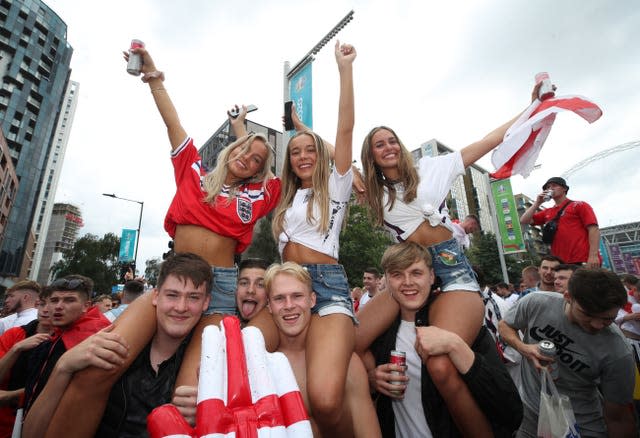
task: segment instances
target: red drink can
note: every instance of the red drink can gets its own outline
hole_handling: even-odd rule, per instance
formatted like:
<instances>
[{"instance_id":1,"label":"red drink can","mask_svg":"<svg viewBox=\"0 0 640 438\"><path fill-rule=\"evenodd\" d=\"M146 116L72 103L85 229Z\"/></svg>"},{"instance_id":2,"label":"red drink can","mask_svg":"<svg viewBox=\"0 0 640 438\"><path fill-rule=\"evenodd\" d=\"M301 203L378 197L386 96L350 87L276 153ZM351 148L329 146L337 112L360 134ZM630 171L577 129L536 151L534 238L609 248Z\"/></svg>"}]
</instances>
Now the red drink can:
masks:
<instances>
[{"instance_id":1,"label":"red drink can","mask_svg":"<svg viewBox=\"0 0 640 438\"><path fill-rule=\"evenodd\" d=\"M132 49L140 48L144 47L144 43L140 40L136 39L132 39L129 51L129 59L127 65L127 72L132 75L139 76L141 72L142 64L142 57L140 54L132 53Z\"/></svg>"},{"instance_id":2,"label":"red drink can","mask_svg":"<svg viewBox=\"0 0 640 438\"><path fill-rule=\"evenodd\" d=\"M395 365L406 366L406 353L402 351L392 350L390 353L390 363ZM404 390L397 390L395 391L389 391L393 394L397 396L401 396L403 394ZM404 372L397 371L393 370L394 371L390 371L390 374L397 375L404 375ZM405 383L402 381L390 381L391 384L396 385L402 385Z\"/></svg>"},{"instance_id":3,"label":"red drink can","mask_svg":"<svg viewBox=\"0 0 640 438\"><path fill-rule=\"evenodd\" d=\"M535 84L542 82L542 85L539 90L538 95L539 99L542 100L546 99L555 95L555 91L553 89L553 85L547 72L541 72L535 75Z\"/></svg>"}]
</instances>

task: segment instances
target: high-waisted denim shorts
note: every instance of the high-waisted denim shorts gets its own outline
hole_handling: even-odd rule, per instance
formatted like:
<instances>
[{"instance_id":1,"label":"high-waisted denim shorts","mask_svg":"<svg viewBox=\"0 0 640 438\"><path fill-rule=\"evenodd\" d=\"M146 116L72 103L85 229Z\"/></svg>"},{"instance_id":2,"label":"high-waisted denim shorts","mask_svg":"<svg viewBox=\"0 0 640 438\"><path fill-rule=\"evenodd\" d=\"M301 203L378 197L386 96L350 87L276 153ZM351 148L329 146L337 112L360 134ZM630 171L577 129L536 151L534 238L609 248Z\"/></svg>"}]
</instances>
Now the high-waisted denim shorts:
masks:
<instances>
[{"instance_id":1,"label":"high-waisted denim shorts","mask_svg":"<svg viewBox=\"0 0 640 438\"><path fill-rule=\"evenodd\" d=\"M211 266L213 276L212 285L210 293L211 297L208 309L205 312L206 315L214 314L237 315L236 300L236 292L238 271L237 267L221 267Z\"/></svg>"},{"instance_id":2,"label":"high-waisted denim shorts","mask_svg":"<svg viewBox=\"0 0 640 438\"><path fill-rule=\"evenodd\" d=\"M457 240L453 238L444 242L428 247L431 256L435 275L440 279L442 292L460 290L478 292L480 288L470 263Z\"/></svg>"},{"instance_id":3,"label":"high-waisted denim shorts","mask_svg":"<svg viewBox=\"0 0 640 438\"><path fill-rule=\"evenodd\" d=\"M312 286L313 290L316 294L316 305L312 308L312 312L322 316L338 313L344 314L352 318L355 324L357 324L353 308L353 302L350 296L350 289L343 266L339 264L302 264L303 268L310 274L312 281Z\"/></svg>"}]
</instances>

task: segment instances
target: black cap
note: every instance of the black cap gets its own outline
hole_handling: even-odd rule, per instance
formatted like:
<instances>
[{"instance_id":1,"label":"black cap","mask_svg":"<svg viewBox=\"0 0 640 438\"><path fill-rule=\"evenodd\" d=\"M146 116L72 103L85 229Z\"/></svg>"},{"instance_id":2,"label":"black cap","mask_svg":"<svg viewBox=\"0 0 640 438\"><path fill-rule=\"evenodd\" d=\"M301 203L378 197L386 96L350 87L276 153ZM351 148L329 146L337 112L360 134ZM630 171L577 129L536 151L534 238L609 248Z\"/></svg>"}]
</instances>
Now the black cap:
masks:
<instances>
[{"instance_id":1,"label":"black cap","mask_svg":"<svg viewBox=\"0 0 640 438\"><path fill-rule=\"evenodd\" d=\"M552 177L547 180L547 182L542 186L543 190L546 190L548 185L551 183L554 183L565 188L568 192L569 187L566 183L565 179L564 179L560 177Z\"/></svg>"}]
</instances>

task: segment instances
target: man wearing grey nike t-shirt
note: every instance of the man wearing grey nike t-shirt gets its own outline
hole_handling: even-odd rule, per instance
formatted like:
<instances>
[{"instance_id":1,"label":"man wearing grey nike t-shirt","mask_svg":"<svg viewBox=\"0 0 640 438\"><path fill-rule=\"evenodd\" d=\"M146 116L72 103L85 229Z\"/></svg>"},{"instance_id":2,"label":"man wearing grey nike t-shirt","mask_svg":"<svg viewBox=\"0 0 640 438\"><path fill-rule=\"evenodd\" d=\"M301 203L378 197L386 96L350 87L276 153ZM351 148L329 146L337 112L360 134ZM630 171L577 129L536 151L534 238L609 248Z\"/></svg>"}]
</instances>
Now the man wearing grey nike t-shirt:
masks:
<instances>
[{"instance_id":1,"label":"man wearing grey nike t-shirt","mask_svg":"<svg viewBox=\"0 0 640 438\"><path fill-rule=\"evenodd\" d=\"M524 358L521 369L524 418L516 437L537 437L537 430L540 387L540 360L545 358L538 351L538 343L544 339L552 341L557 348L556 361L559 377L554 381L559 392L570 397L581 437L636 437L635 420L631 406L634 386L634 364L630 348L619 329L613 322L619 309L626 303L626 293L618 277L611 272L600 269L578 269L569 282L568 291L563 294L543 292L528 295L519 300L504 317L499 326L499 331L502 339L519 351ZM521 341L516 331L521 330L525 335Z\"/></svg>"}]
</instances>

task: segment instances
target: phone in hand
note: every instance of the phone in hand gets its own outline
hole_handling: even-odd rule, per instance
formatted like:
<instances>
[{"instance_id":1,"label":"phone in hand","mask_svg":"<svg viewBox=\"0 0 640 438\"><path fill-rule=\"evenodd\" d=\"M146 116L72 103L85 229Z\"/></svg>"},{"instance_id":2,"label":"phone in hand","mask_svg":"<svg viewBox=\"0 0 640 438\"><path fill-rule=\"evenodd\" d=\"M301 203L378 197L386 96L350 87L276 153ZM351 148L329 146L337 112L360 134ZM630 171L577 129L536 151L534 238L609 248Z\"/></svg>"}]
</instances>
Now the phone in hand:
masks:
<instances>
[{"instance_id":1,"label":"phone in hand","mask_svg":"<svg viewBox=\"0 0 640 438\"><path fill-rule=\"evenodd\" d=\"M291 115L293 102L291 101L287 101L284 105L284 128L286 131L290 131L295 129L292 119Z\"/></svg>"},{"instance_id":2,"label":"phone in hand","mask_svg":"<svg viewBox=\"0 0 640 438\"><path fill-rule=\"evenodd\" d=\"M234 108L228 113L230 114L232 118L237 118L237 117L239 114L239 109ZM252 104L247 106L247 113L255 111L259 108L258 107Z\"/></svg>"}]
</instances>

